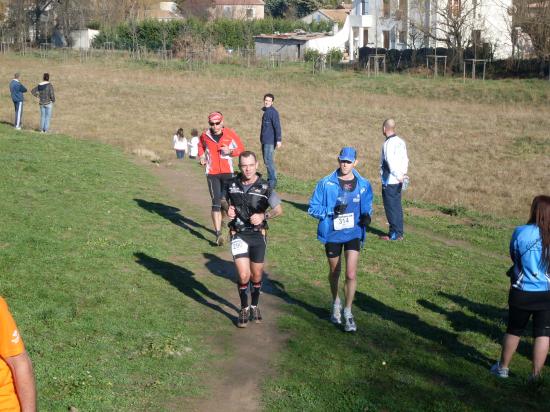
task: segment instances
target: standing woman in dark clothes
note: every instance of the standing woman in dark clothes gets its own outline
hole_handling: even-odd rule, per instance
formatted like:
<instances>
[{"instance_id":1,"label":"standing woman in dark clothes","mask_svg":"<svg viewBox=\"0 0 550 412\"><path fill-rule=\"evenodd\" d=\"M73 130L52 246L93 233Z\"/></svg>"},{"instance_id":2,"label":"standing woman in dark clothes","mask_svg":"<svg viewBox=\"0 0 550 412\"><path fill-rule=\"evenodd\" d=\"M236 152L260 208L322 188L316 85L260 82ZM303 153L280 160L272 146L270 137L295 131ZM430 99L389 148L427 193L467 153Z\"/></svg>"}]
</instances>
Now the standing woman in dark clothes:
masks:
<instances>
[{"instance_id":1,"label":"standing woman in dark clothes","mask_svg":"<svg viewBox=\"0 0 550 412\"><path fill-rule=\"evenodd\" d=\"M550 334L550 196L541 195L534 198L531 208L530 216L527 224L516 228L512 236L510 244L510 255L514 266L510 269L511 285L509 296L509 316L506 334L504 335L500 360L492 366L491 373L502 378L508 377L510 363L519 343L520 337L531 316L533 320L533 334L534 340L532 373L530 379L539 379L549 350Z\"/></svg>"},{"instance_id":2,"label":"standing woman in dark clothes","mask_svg":"<svg viewBox=\"0 0 550 412\"><path fill-rule=\"evenodd\" d=\"M53 86L49 81L49 73L43 73L43 81L31 91L32 95L39 98L39 103L41 116L40 125L40 131L44 133L48 132L52 114L53 110L53 104L55 101L55 96Z\"/></svg>"}]
</instances>

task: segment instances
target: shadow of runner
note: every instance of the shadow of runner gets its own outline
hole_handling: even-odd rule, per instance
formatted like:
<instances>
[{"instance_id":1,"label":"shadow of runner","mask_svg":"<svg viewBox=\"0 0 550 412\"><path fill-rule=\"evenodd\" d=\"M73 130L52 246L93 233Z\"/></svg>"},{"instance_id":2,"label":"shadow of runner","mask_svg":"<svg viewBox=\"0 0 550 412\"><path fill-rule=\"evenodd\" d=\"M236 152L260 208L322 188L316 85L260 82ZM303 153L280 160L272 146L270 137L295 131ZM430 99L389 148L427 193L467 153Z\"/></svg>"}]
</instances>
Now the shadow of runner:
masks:
<instances>
[{"instance_id":1,"label":"shadow of runner","mask_svg":"<svg viewBox=\"0 0 550 412\"><path fill-rule=\"evenodd\" d=\"M212 230L182 215L180 209L172 206L166 205L161 203L151 202L141 199L134 199L135 202L141 207L151 213L155 213L182 228L188 231L197 238L205 240L212 246L216 246L216 243L211 240L206 238L203 234L195 229L202 229L214 234Z\"/></svg>"},{"instance_id":2,"label":"shadow of runner","mask_svg":"<svg viewBox=\"0 0 550 412\"><path fill-rule=\"evenodd\" d=\"M236 285L236 269L233 261L227 261L214 254L210 253L203 253L204 258L208 261L204 264L210 273L219 277L229 280Z\"/></svg>"},{"instance_id":3,"label":"shadow of runner","mask_svg":"<svg viewBox=\"0 0 550 412\"><path fill-rule=\"evenodd\" d=\"M453 354L477 365L484 365L488 367L492 364L491 360L486 357L476 349L460 342L457 338L457 334L449 332L429 324L420 319L417 315L402 311L391 307L357 290L355 303L357 307L367 313L373 313L384 319L391 321L397 325L408 330L415 335L443 346Z\"/></svg>"},{"instance_id":4,"label":"shadow of runner","mask_svg":"<svg viewBox=\"0 0 550 412\"><path fill-rule=\"evenodd\" d=\"M288 200L286 200L282 199L282 203L286 203L306 213L308 212L309 204L300 203Z\"/></svg>"},{"instance_id":5,"label":"shadow of runner","mask_svg":"<svg viewBox=\"0 0 550 412\"><path fill-rule=\"evenodd\" d=\"M465 307L475 313L488 319L489 321L482 321L459 311L449 311L433 303L423 299L416 301L422 306L432 311L446 316L454 330L460 332L471 331L480 333L495 341L500 342L506 330L498 326L496 322L503 321L506 326L505 318L509 312L490 305L473 302L466 298L455 295L448 294L444 292L438 292L439 295L445 297L461 306ZM518 345L517 352L528 358L531 358L531 349L529 344L522 339Z\"/></svg>"},{"instance_id":6,"label":"shadow of runner","mask_svg":"<svg viewBox=\"0 0 550 412\"><path fill-rule=\"evenodd\" d=\"M276 280L270 278L268 273L264 271L262 286L262 293L270 294L279 298L289 304L296 305L308 311L321 319L326 320L330 318L330 312L326 309L313 306L307 303L291 297L286 291L284 284ZM208 253L204 253L203 256L207 259L207 263L205 265L212 274L231 281L236 285L236 270L233 262L225 260L216 255Z\"/></svg>"},{"instance_id":7,"label":"shadow of runner","mask_svg":"<svg viewBox=\"0 0 550 412\"><path fill-rule=\"evenodd\" d=\"M416 301L422 306L434 312L445 316L451 323L451 327L458 332L464 332L471 331L483 334L494 341L500 341L504 335L504 331L494 323L484 322L467 315L465 313L458 311L448 311L441 307L426 300L423 299ZM532 355L528 344L523 340L521 340L517 348L517 352L528 358Z\"/></svg>"},{"instance_id":8,"label":"shadow of runner","mask_svg":"<svg viewBox=\"0 0 550 412\"><path fill-rule=\"evenodd\" d=\"M168 281L181 292L190 298L216 311L230 319L233 323L235 320L235 315L227 312L219 305L224 305L237 311L237 308L231 302L211 291L194 277L194 273L184 268L174 264L154 258L141 252L137 252L133 254L137 259L137 263L146 268L153 273L162 277ZM204 297L206 297L218 303L217 304L209 301Z\"/></svg>"},{"instance_id":9,"label":"shadow of runner","mask_svg":"<svg viewBox=\"0 0 550 412\"><path fill-rule=\"evenodd\" d=\"M440 292L437 294L448 299L463 307L467 308L471 311L490 320L495 322L503 320L506 316L508 312L507 308L498 308L498 307L482 303L474 302L464 297L443 292Z\"/></svg>"}]
</instances>

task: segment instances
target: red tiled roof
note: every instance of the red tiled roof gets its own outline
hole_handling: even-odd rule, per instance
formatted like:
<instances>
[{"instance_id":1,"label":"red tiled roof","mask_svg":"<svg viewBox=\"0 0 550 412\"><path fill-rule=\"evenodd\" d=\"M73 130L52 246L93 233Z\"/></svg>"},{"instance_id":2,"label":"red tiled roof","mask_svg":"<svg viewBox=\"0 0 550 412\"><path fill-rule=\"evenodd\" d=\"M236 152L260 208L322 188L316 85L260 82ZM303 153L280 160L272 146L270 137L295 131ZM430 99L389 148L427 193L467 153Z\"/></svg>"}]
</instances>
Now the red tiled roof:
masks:
<instances>
[{"instance_id":1,"label":"red tiled roof","mask_svg":"<svg viewBox=\"0 0 550 412\"><path fill-rule=\"evenodd\" d=\"M348 14L349 14L350 10L351 9L319 9L318 11L320 12L332 20L332 21L340 23L344 23Z\"/></svg>"}]
</instances>

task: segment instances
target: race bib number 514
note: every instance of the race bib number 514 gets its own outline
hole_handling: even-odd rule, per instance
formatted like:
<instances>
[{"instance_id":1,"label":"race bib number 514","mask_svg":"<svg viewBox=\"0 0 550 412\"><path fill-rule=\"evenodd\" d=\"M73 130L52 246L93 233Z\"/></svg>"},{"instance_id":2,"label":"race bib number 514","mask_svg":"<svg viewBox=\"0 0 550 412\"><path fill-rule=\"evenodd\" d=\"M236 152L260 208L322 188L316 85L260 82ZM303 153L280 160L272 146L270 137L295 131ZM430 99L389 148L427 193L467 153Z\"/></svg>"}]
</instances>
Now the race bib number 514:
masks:
<instances>
[{"instance_id":1,"label":"race bib number 514","mask_svg":"<svg viewBox=\"0 0 550 412\"><path fill-rule=\"evenodd\" d=\"M337 230L335 231L346 229L350 229L354 227L354 213L345 213L347 214L342 214L335 218L334 221L334 230Z\"/></svg>"}]
</instances>

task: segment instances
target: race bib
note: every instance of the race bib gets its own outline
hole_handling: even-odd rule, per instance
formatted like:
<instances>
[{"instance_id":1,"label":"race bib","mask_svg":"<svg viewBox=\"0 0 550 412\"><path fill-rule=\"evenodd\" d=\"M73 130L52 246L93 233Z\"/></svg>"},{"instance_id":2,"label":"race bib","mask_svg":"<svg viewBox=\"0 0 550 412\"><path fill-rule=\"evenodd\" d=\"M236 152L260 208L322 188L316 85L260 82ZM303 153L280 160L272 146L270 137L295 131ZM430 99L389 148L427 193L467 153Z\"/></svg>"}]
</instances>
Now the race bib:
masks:
<instances>
[{"instance_id":1,"label":"race bib","mask_svg":"<svg viewBox=\"0 0 550 412\"><path fill-rule=\"evenodd\" d=\"M350 229L354 227L354 213L345 213L347 214L342 214L335 218L334 221L334 230L339 231L337 230Z\"/></svg>"},{"instance_id":2,"label":"race bib","mask_svg":"<svg viewBox=\"0 0 550 412\"><path fill-rule=\"evenodd\" d=\"M243 240L239 238L234 238L231 243L231 247L232 255L234 256L242 254L246 254L248 251L248 244Z\"/></svg>"}]
</instances>

